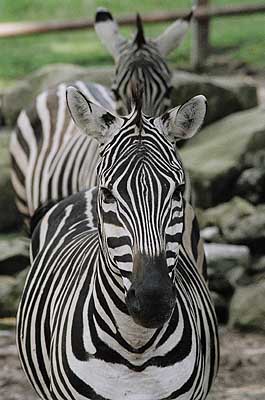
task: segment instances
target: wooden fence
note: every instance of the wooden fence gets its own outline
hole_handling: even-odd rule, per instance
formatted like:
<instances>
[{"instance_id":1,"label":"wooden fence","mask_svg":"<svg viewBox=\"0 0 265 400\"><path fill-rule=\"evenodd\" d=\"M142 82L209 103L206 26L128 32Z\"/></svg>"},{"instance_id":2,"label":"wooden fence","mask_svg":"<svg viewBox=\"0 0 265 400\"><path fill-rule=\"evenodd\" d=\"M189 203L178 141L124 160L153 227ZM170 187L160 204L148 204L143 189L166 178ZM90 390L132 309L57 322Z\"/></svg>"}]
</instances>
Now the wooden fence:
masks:
<instances>
[{"instance_id":1,"label":"wooden fence","mask_svg":"<svg viewBox=\"0 0 265 400\"><path fill-rule=\"evenodd\" d=\"M224 17L233 16L248 15L256 13L265 13L265 4L260 4L238 5L240 6L231 5L223 7L211 7L210 0L193 0L194 4L196 8L193 25L192 40L191 59L191 63L194 69L198 69L202 67L210 52L210 19L214 17Z\"/></svg>"},{"instance_id":2,"label":"wooden fence","mask_svg":"<svg viewBox=\"0 0 265 400\"><path fill-rule=\"evenodd\" d=\"M195 70L202 66L210 52L210 19L217 17L224 17L244 15L248 15L256 13L265 13L265 4L233 5L219 7L210 5L210 0L193 0L195 8L194 15L194 20L192 30L192 39L191 62ZM64 31L86 29L92 29L94 26L94 20L88 19L76 20L78 21L44 22L3 23L0 23L0 38L30 35L35 34L40 34ZM190 10L181 10L177 12L165 12L153 13L141 16L145 24L150 23L157 23L173 21L178 18L186 17ZM135 15L128 15L117 19L120 26L135 24Z\"/></svg>"}]
</instances>

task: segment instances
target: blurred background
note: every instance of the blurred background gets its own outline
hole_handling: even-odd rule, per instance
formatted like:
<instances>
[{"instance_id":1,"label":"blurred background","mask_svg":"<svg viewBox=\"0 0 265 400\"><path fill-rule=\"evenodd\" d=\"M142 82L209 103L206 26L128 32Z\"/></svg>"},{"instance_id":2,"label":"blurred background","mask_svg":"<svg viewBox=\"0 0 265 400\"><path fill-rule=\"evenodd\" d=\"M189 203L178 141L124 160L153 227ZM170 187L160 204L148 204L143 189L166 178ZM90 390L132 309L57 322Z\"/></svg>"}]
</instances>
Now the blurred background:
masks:
<instances>
[{"instance_id":1,"label":"blurred background","mask_svg":"<svg viewBox=\"0 0 265 400\"><path fill-rule=\"evenodd\" d=\"M0 85L4 86L42 66L52 63L73 63L85 66L101 64L112 64L112 60L100 43L92 29L88 32L83 30L37 36L1 39ZM0 17L2 22L40 21L77 19L82 18L93 18L96 8L100 6L110 8L115 16L126 15L138 12L144 14L155 12L173 11L189 8L193 4L193 0L166 0L162 2L158 0L146 1L136 0L132 2L128 0L118 1L104 0L100 1L86 0L49 0L45 1L37 0L20 0L14 1L0 0ZM215 63L220 64L230 61L234 69L241 69L245 66L247 72L260 71L264 70L265 63L264 56L264 14L255 14L236 16L225 18L213 18L211 22L211 44L215 59ZM190 50L190 37L188 36L178 52L170 56L170 60L175 66L189 68ZM208 2L212 6L240 6L258 4L265 5L264 1L242 0L212 0ZM156 36L167 25L163 24L155 24L146 26L145 31L152 36ZM123 28L123 33L130 34L132 28Z\"/></svg>"},{"instance_id":2,"label":"blurred background","mask_svg":"<svg viewBox=\"0 0 265 400\"><path fill-rule=\"evenodd\" d=\"M37 398L26 381L17 357L14 335L16 310L29 265L28 242L15 206L10 179L9 141L11 131L22 108L29 106L39 92L59 83L79 79L110 85L114 63L92 29L69 30L38 34L40 23L48 31L52 20L70 26L75 21L92 21L97 7L107 7L115 17L133 19L137 11L145 17L170 19L170 13L184 15L196 2L203 7L204 12L211 8L213 17L194 20L190 31L181 46L168 57L173 74L172 104L177 105L198 94L204 94L208 100L208 112L205 125L200 134L183 146L180 151L185 166L190 172L196 209L205 245L209 269L209 285L214 300L220 326L221 356L220 371L209 400L264 400L265 396L265 146L265 0L258 0L141 0L100 0L0 0L0 362L0 400L33 400ZM145 24L145 36L156 37L171 23L170 22ZM13 35L20 30L32 29L31 22L36 22L31 35ZM126 37L134 33L133 25L120 27Z\"/></svg>"}]
</instances>

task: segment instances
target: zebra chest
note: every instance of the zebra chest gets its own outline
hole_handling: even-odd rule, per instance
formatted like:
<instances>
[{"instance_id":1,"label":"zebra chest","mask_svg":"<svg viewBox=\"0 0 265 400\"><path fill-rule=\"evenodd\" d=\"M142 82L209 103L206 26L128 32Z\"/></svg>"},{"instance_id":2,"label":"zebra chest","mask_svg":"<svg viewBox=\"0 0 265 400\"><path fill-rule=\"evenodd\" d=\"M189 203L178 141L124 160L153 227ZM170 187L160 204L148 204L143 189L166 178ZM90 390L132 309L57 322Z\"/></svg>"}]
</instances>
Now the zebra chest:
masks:
<instances>
[{"instance_id":1,"label":"zebra chest","mask_svg":"<svg viewBox=\"0 0 265 400\"><path fill-rule=\"evenodd\" d=\"M191 356L189 361L183 363L177 367L173 365L165 368L153 365L143 368L139 366L141 358L138 359L138 364L132 368L125 364L108 361L96 358L90 355L89 359L85 361L77 359L74 354L68 351L67 355L62 353L63 364L68 364L68 370L62 370L52 367L53 371L56 371L56 379L60 376L64 376L67 386L72 387L73 392L79 393L75 398L80 400L85 398L90 399L105 399L122 400L126 399L133 400L158 400L166 398L176 391L181 389L183 382L189 380L190 371L194 366L195 355ZM192 399L191 392L182 399ZM72 377L79 377L76 380ZM81 395L81 386L83 394ZM173 399L179 397L170 397Z\"/></svg>"},{"instance_id":2,"label":"zebra chest","mask_svg":"<svg viewBox=\"0 0 265 400\"><path fill-rule=\"evenodd\" d=\"M208 381L208 373L205 369L205 356L207 351L198 340L197 326L191 326L183 320L183 315L176 311L170 326L165 327L161 332L141 332L140 326L135 329L133 342L125 341L124 329L115 330L110 319L104 318L104 322L96 313L88 316L89 304L83 303L82 317L65 312L65 318L59 325L65 327L59 329L54 336L51 361L57 382L64 377L60 385L67 384L75 394L75 399L89 399L138 400L183 399L187 400L201 398L194 395L197 381L201 382L204 391ZM136 345L137 337L139 348L133 348L132 344ZM174 332L169 333L174 327L177 322ZM130 339L127 331L126 340ZM187 388L182 384L188 382Z\"/></svg>"},{"instance_id":3,"label":"zebra chest","mask_svg":"<svg viewBox=\"0 0 265 400\"><path fill-rule=\"evenodd\" d=\"M160 330L145 329L135 324L125 309L118 292L112 294L106 281L102 287L96 261L97 249L96 237L91 243L90 264L81 255L80 248L77 253L84 266L77 271L74 264L66 266L62 259L61 268L52 270L53 287L47 282L47 289L41 291L50 305L42 311L39 304L33 305L40 319L37 324L41 326L41 332L33 330L35 335L45 337L47 331L50 331L50 342L47 348L43 345L37 348L37 354L40 360L44 359L50 381L49 388L56 400L68 399L119 400L147 400L178 399L187 400L205 399L210 377L211 339L208 331L199 315L200 305L191 302L189 296L180 297L175 310L169 322ZM194 297L198 296L194 286ZM44 315L46 323L42 325ZM44 377L45 372L40 364Z\"/></svg>"},{"instance_id":4,"label":"zebra chest","mask_svg":"<svg viewBox=\"0 0 265 400\"><path fill-rule=\"evenodd\" d=\"M204 399L207 393L211 372L211 335L200 313L201 306L200 299L194 286L194 298L199 297L196 301L191 300L191 296L181 295L169 323L160 330L145 329L135 324L130 316L126 313L118 292L114 294L107 290L108 286L105 281L104 289L100 284L99 272L94 263L90 268L86 267L74 284L69 282L61 307L55 313L52 329L51 356L50 360L52 373L51 382L61 387L66 386L76 399L145 400L180 399L185 400ZM56 400L70 399L74 397L60 397L56 388L52 388L57 394ZM184 281L180 284L185 285Z\"/></svg>"},{"instance_id":5,"label":"zebra chest","mask_svg":"<svg viewBox=\"0 0 265 400\"><path fill-rule=\"evenodd\" d=\"M184 372L181 374L176 374L176 371L169 372L157 369L156 371L146 371L139 373L128 371L125 367L111 366L98 360L90 363L92 365L85 368L75 370L78 375L78 380L81 380L83 388L86 388L82 395L80 392L80 387L76 386L74 392L78 393L75 398L76 400L91 399L100 400L104 399L119 400L161 400L166 398L175 399L187 399L197 398L192 396L195 392L184 393L182 397L168 397L176 390L182 391L180 382L185 376ZM58 397L58 400L64 398Z\"/></svg>"}]
</instances>

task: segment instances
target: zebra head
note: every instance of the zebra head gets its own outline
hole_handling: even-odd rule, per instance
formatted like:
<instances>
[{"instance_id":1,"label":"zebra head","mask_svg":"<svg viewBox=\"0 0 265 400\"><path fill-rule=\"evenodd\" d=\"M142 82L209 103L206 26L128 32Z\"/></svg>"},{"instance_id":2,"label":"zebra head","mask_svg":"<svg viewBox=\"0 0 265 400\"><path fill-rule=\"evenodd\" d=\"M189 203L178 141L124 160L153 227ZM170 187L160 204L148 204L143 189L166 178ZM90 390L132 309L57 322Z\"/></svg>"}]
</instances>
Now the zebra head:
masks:
<instances>
[{"instance_id":1,"label":"zebra head","mask_svg":"<svg viewBox=\"0 0 265 400\"><path fill-rule=\"evenodd\" d=\"M157 116L169 108L170 104L171 80L171 73L165 61L165 57L173 50L178 47L188 29L190 20L192 16L192 11L185 19L180 19L172 24L159 36L153 40L145 37L140 16L137 14L137 29L134 39L128 40L119 33L118 25L108 10L103 9L99 9L96 15L95 29L102 42L114 58L116 65L115 77L113 83L112 89L116 98L116 107L119 114L128 113L128 100L131 96L131 81L139 79L145 83L145 88L143 102L143 112L148 115Z\"/></svg>"},{"instance_id":2,"label":"zebra head","mask_svg":"<svg viewBox=\"0 0 265 400\"><path fill-rule=\"evenodd\" d=\"M135 98L131 113L125 117L114 116L100 106L92 103L78 90L72 87L67 90L67 103L74 121L86 134L93 135L101 144L101 156L98 167L98 196L97 200L99 237L101 253L109 270L114 275L122 288L129 313L137 324L149 328L159 328L170 318L176 302L177 288L175 277L178 266L178 254L183 232L184 207L182 193L185 185L183 168L175 150L175 140L191 137L197 132L203 122L206 111L206 100L204 96L197 96L181 106L173 109L159 117L151 118L141 112L141 99Z\"/></svg>"}]
</instances>

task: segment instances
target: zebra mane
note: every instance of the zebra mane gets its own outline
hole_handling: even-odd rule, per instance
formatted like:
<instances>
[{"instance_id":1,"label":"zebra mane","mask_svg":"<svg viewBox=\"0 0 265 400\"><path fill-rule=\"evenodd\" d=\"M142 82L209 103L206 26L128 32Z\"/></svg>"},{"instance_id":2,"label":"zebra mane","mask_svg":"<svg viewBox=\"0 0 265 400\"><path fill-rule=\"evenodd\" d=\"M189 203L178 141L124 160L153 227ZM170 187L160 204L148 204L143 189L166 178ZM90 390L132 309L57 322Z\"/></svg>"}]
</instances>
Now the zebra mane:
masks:
<instances>
[{"instance_id":1,"label":"zebra mane","mask_svg":"<svg viewBox=\"0 0 265 400\"><path fill-rule=\"evenodd\" d=\"M133 80L131 84L131 103L132 107L135 107L136 114L135 121L137 128L138 126L139 132L139 138L141 141L142 121L142 112L143 98L143 94L144 86L142 81L138 78L137 80Z\"/></svg>"},{"instance_id":2,"label":"zebra mane","mask_svg":"<svg viewBox=\"0 0 265 400\"><path fill-rule=\"evenodd\" d=\"M137 30L136 35L134 41L135 44L137 44L138 48L144 47L143 46L146 42L144 35L144 31L142 21L140 14L137 13L136 20L136 26Z\"/></svg>"}]
</instances>

